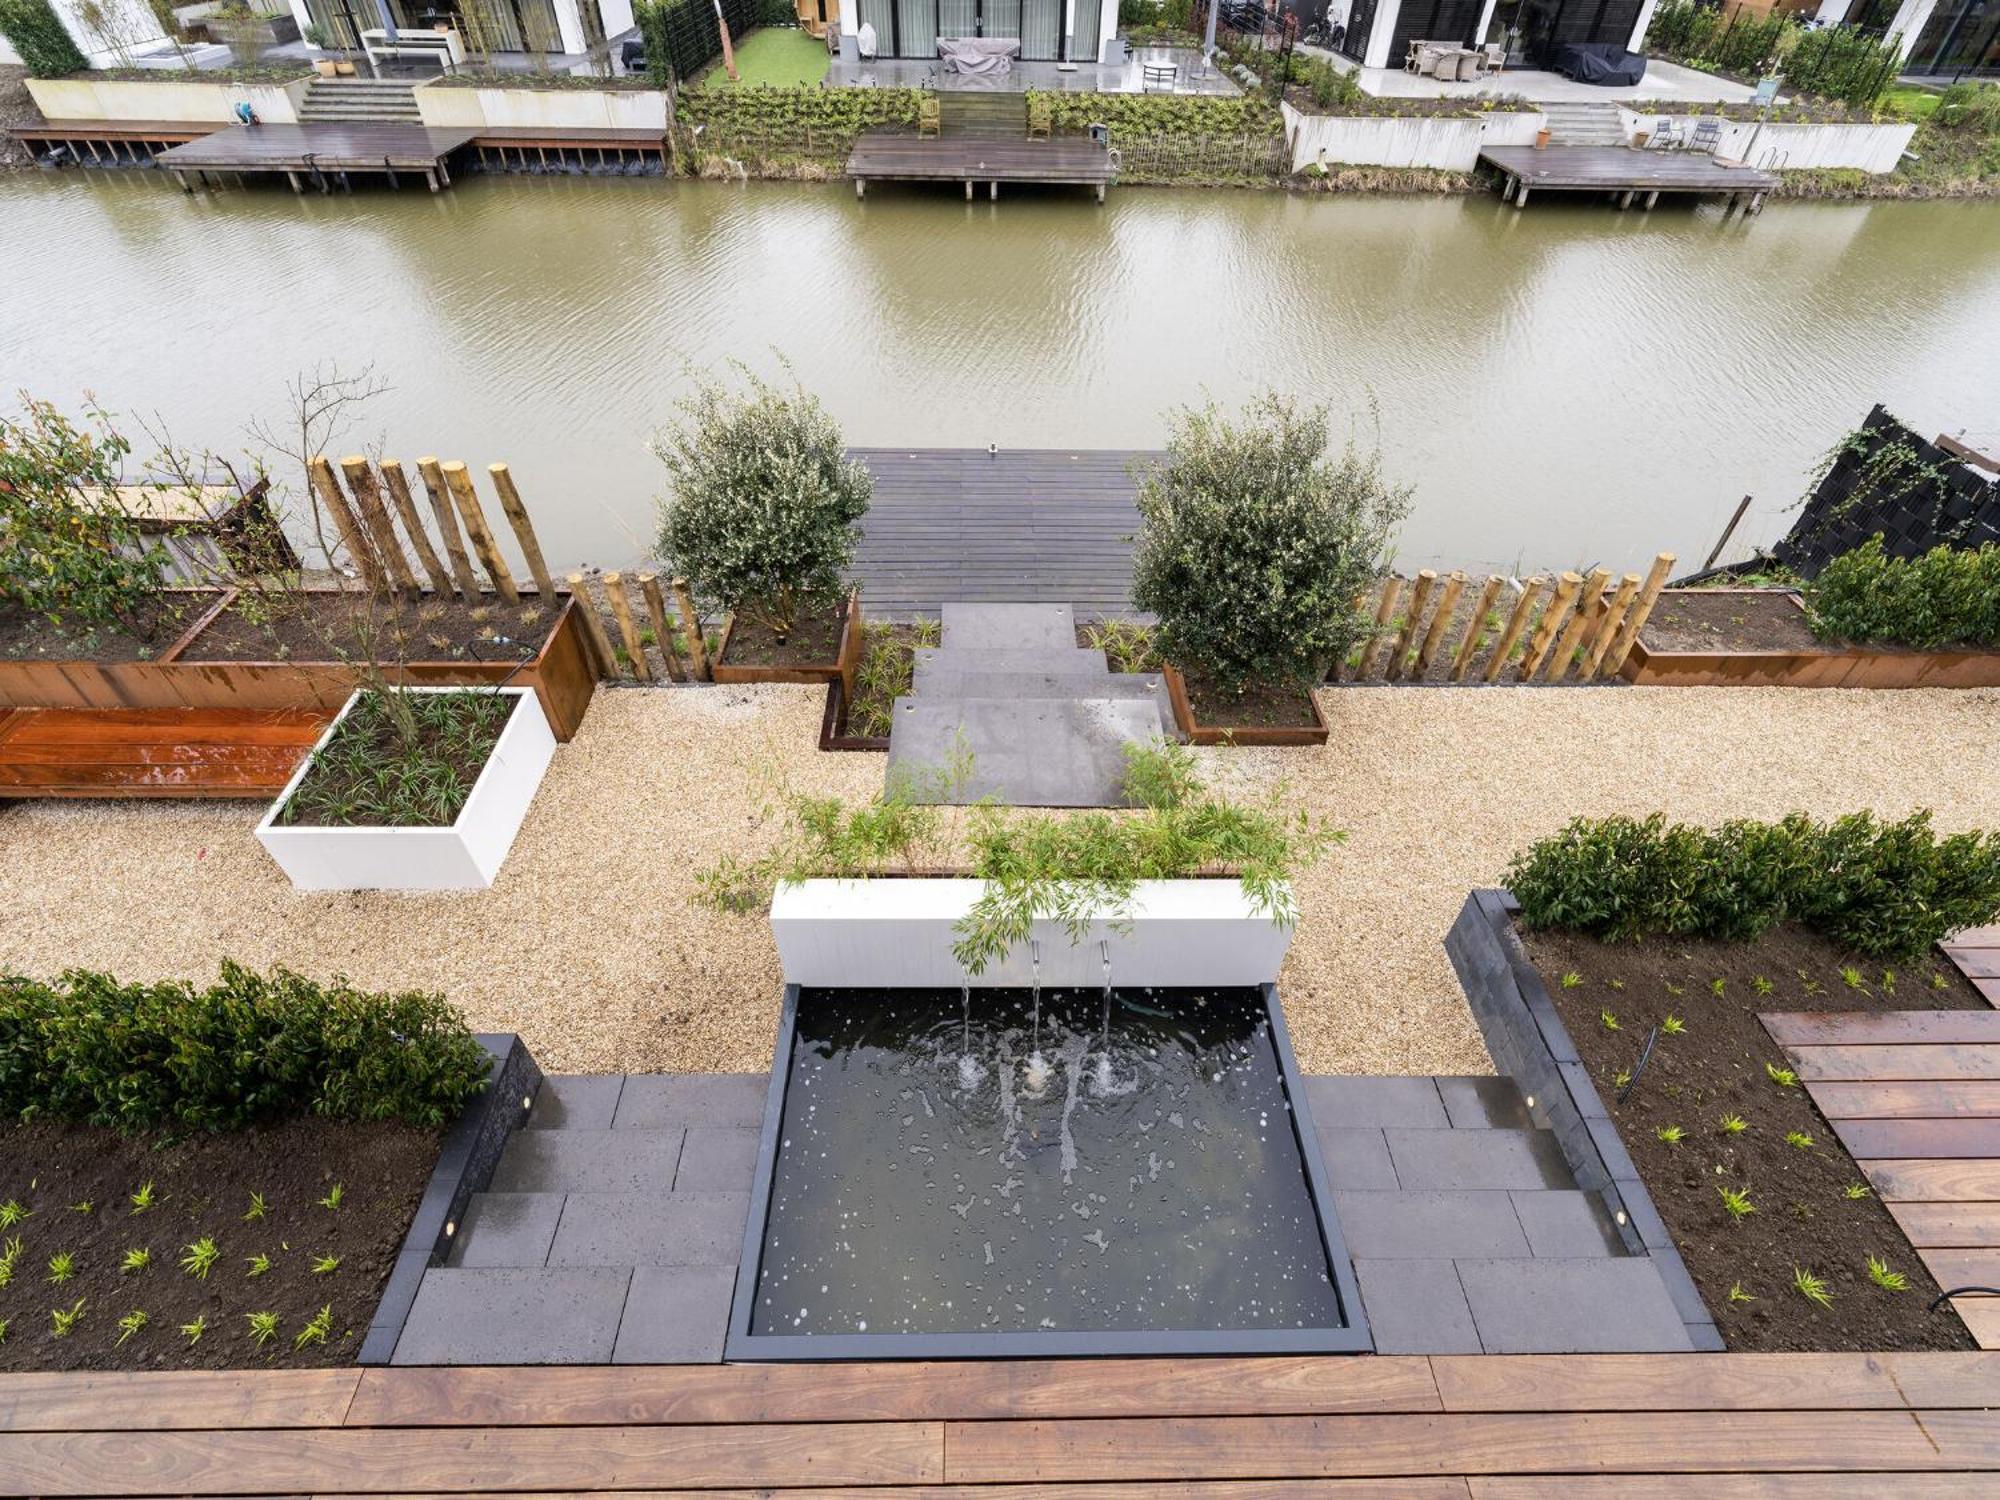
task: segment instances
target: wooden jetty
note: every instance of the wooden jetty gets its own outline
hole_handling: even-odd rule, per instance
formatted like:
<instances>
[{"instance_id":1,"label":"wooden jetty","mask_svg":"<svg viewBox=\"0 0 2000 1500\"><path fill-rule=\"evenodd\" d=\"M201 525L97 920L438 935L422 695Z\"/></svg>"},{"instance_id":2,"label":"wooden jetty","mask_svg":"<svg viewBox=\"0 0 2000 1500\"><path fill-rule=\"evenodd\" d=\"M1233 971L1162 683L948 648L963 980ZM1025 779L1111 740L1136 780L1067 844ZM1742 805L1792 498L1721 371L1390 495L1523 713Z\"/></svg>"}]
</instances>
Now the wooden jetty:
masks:
<instances>
[{"instance_id":1,"label":"wooden jetty","mask_svg":"<svg viewBox=\"0 0 2000 1500\"><path fill-rule=\"evenodd\" d=\"M447 159L476 139L479 131L468 129L445 130L405 124L316 123L303 125L269 124L231 126L157 154L157 165L172 172L188 192L214 174L283 174L297 192L311 185L329 192L334 186L349 187L354 176L382 175L396 186L401 175L422 178L433 193L451 185Z\"/></svg>"},{"instance_id":2,"label":"wooden jetty","mask_svg":"<svg viewBox=\"0 0 2000 1500\"><path fill-rule=\"evenodd\" d=\"M1637 150L1613 146L1553 146L1545 147L1488 147L1479 152L1479 161L1501 174L1503 200L1524 207L1531 192L1580 192L1616 195L1621 209L1638 202L1650 210L1662 194L1722 195L1743 203L1751 213L1761 210L1765 196L1780 183L1776 174L1720 160L1698 152Z\"/></svg>"},{"instance_id":3,"label":"wooden jetty","mask_svg":"<svg viewBox=\"0 0 2000 1500\"><path fill-rule=\"evenodd\" d=\"M168 149L199 140L223 127L220 123L206 122L85 119L52 121L41 125L11 125L8 131L29 148L61 146L76 163L104 166L147 166Z\"/></svg>"},{"instance_id":4,"label":"wooden jetty","mask_svg":"<svg viewBox=\"0 0 2000 1500\"><path fill-rule=\"evenodd\" d=\"M565 170L571 165L603 169L633 162L668 172L672 156L664 129L482 127L469 144L482 166L503 171Z\"/></svg>"},{"instance_id":5,"label":"wooden jetty","mask_svg":"<svg viewBox=\"0 0 2000 1500\"><path fill-rule=\"evenodd\" d=\"M962 182L968 201L979 183L986 184L990 198L997 199L1001 183L1074 185L1094 188L1101 203L1116 171L1106 147L1085 139L1034 140L952 136L924 137L892 131L868 131L858 138L845 168L860 198L870 181Z\"/></svg>"}]
</instances>

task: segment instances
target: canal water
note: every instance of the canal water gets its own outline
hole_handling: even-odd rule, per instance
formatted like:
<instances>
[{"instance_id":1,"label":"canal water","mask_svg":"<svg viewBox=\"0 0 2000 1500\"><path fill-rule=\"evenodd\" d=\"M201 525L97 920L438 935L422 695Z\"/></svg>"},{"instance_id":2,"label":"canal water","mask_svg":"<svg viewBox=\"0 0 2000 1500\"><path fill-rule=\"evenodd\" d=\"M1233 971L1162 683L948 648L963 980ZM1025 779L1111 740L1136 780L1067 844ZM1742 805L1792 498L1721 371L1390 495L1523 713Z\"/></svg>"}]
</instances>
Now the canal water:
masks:
<instances>
[{"instance_id":1,"label":"canal water","mask_svg":"<svg viewBox=\"0 0 2000 1500\"><path fill-rule=\"evenodd\" d=\"M187 198L150 174L26 174L0 178L0 387L160 417L181 445L241 449L251 417L282 418L287 380L313 365L369 366L394 389L369 407L339 446L511 462L554 563L628 565L647 550L661 471L644 444L697 370L737 357L768 373L781 355L863 446L1152 447L1170 406L1269 386L1328 401L1417 493L1398 548L1406 565L1635 566L1663 547L1698 561L1743 493L1757 496L1744 539L1775 538L1813 460L1880 399L1919 428L2000 444L2000 203L1777 204L1748 222L1703 207L1630 214L1551 202L1517 213L1493 200L1119 189L1102 209L1070 193L970 204L936 193L886 191L861 204L839 186L486 179L440 194L377 191L321 200L253 189Z\"/></svg>"}]
</instances>

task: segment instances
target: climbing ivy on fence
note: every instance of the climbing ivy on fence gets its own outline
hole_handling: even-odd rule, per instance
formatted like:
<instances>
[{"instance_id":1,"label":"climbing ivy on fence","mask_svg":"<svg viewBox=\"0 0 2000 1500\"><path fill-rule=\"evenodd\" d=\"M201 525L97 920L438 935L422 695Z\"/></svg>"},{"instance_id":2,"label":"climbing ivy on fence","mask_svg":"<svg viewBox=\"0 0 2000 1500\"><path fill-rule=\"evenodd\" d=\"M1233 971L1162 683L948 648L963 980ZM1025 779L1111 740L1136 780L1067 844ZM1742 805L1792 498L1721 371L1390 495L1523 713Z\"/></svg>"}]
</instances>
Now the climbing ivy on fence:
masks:
<instances>
[{"instance_id":1,"label":"climbing ivy on fence","mask_svg":"<svg viewBox=\"0 0 2000 1500\"><path fill-rule=\"evenodd\" d=\"M1045 98L1051 102L1054 125L1061 132L1081 134L1094 122L1110 126L1113 144L1126 148L1130 137L1156 134L1233 136L1282 135L1282 119L1277 109L1262 99L1244 96L1226 97L1183 95L1119 95L1029 91L1029 101Z\"/></svg>"},{"instance_id":2,"label":"climbing ivy on fence","mask_svg":"<svg viewBox=\"0 0 2000 1500\"><path fill-rule=\"evenodd\" d=\"M686 90L677 101L677 120L696 155L723 155L767 164L776 161L812 161L837 165L844 160L858 133L871 128L914 127L922 91L913 89L788 88L761 86L720 90Z\"/></svg>"},{"instance_id":3,"label":"climbing ivy on fence","mask_svg":"<svg viewBox=\"0 0 2000 1500\"><path fill-rule=\"evenodd\" d=\"M87 65L86 60L46 0L0 0L0 31L13 45L31 75L40 78L58 77L83 70Z\"/></svg>"}]
</instances>

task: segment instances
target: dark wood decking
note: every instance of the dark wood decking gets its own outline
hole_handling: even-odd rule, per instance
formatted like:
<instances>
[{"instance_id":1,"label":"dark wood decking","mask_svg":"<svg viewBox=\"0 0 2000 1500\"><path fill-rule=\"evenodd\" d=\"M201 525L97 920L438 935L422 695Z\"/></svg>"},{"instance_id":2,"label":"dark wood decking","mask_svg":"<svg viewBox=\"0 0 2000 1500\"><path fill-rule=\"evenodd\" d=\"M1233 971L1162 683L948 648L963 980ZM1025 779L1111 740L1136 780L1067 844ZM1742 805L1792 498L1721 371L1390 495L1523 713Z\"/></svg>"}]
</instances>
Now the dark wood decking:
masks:
<instances>
[{"instance_id":1,"label":"dark wood decking","mask_svg":"<svg viewBox=\"0 0 2000 1500\"><path fill-rule=\"evenodd\" d=\"M978 184L986 184L991 195L997 197L1000 183L1063 184L1094 187L1101 202L1114 173L1107 150L1089 141L1074 139L1040 140L946 136L929 138L888 131L869 131L859 137L846 165L860 195L870 180L963 182L969 198Z\"/></svg>"},{"instance_id":2,"label":"dark wood decking","mask_svg":"<svg viewBox=\"0 0 2000 1500\"><path fill-rule=\"evenodd\" d=\"M235 125L159 154L159 165L188 177L214 172L285 174L297 181L314 173L387 175L405 174L428 178L433 188L450 183L445 164L449 156L472 141L480 132L468 129L440 130L417 125L321 123L302 125Z\"/></svg>"},{"instance_id":3,"label":"dark wood decking","mask_svg":"<svg viewBox=\"0 0 2000 1500\"><path fill-rule=\"evenodd\" d=\"M0 798L79 797L269 798L281 789L333 716L333 710L179 709L79 709L29 708L0 710Z\"/></svg>"},{"instance_id":4,"label":"dark wood decking","mask_svg":"<svg viewBox=\"0 0 2000 1500\"><path fill-rule=\"evenodd\" d=\"M548 167L552 152L558 165L571 158L602 164L610 160L634 157L653 158L664 171L669 155L665 131L593 127L570 129L548 129L532 127L481 127L469 145L487 165Z\"/></svg>"},{"instance_id":5,"label":"dark wood decking","mask_svg":"<svg viewBox=\"0 0 2000 1500\"><path fill-rule=\"evenodd\" d=\"M866 449L851 450L874 477L874 495L852 573L870 614L935 614L945 601L1072 603L1081 617L1130 613L1131 542L1138 523L1131 463L1159 456L1136 450L1001 450L995 457L980 449Z\"/></svg>"},{"instance_id":6,"label":"dark wood decking","mask_svg":"<svg viewBox=\"0 0 2000 1500\"><path fill-rule=\"evenodd\" d=\"M1479 153L1480 162L1501 173L1504 197L1521 206L1533 191L1617 193L1625 204L1639 196L1649 205L1660 193L1744 196L1755 204L1780 181L1774 174L1744 166L1725 163L1703 153L1634 150L1620 147L1552 146L1539 149L1531 147L1489 147Z\"/></svg>"},{"instance_id":7,"label":"dark wood decking","mask_svg":"<svg viewBox=\"0 0 2000 1500\"><path fill-rule=\"evenodd\" d=\"M1552 1495L1787 1500L1952 1500L1994 1494L2000 1442L2000 1359L1976 1354L1381 1357L509 1369L397 1369L0 1376L0 1474L10 1492L56 1495L453 1495L646 1491L656 1496L793 1494L1027 1500L1328 1496L1346 1500L1525 1500Z\"/></svg>"}]
</instances>

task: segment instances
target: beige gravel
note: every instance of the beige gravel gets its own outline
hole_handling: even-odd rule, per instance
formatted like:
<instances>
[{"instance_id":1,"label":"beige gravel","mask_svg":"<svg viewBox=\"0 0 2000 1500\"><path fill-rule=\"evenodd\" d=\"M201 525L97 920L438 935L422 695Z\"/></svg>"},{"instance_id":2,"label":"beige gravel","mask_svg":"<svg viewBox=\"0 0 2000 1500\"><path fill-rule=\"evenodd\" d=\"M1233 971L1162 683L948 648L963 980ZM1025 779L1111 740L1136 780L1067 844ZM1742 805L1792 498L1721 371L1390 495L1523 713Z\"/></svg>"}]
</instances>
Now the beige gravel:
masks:
<instances>
[{"instance_id":1,"label":"beige gravel","mask_svg":"<svg viewBox=\"0 0 2000 1500\"><path fill-rule=\"evenodd\" d=\"M880 788L882 757L813 750L822 698L813 688L602 690L575 742L561 749L497 884L488 892L433 896L295 894L250 836L261 806L181 803L0 804L0 966L37 973L80 964L134 977L211 975L223 955L381 986L433 986L453 996L478 1028L521 1031L545 1067L563 1071L761 1069L768 1065L781 980L762 920L721 916L692 904L693 874L724 848L754 848L771 778L860 799ZM1991 825L2000 781L2000 694L1989 692L1822 693L1773 690L1356 689L1323 696L1334 739L1323 751L1204 751L1224 783L1307 805L1352 836L1301 882L1304 917L1281 985L1299 1056L1309 1071L1460 1072L1491 1069L1439 943L1470 885L1496 882L1513 850L1579 812L1666 810L1686 819L1931 806L1945 829Z\"/></svg>"}]
</instances>

